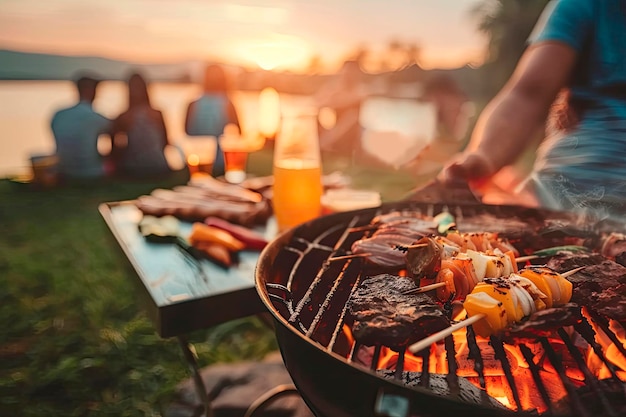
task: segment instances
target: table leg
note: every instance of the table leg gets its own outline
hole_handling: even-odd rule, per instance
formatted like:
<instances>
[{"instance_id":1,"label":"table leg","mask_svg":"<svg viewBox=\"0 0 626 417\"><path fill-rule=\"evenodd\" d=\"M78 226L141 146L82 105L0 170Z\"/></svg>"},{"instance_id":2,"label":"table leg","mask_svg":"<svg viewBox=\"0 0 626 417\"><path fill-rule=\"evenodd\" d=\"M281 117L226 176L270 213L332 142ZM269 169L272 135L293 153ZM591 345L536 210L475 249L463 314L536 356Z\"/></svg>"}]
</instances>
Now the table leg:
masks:
<instances>
[{"instance_id":1,"label":"table leg","mask_svg":"<svg viewBox=\"0 0 626 417\"><path fill-rule=\"evenodd\" d=\"M195 357L193 353L190 349L186 338L182 336L178 336L178 338L182 351L193 375L195 388L204 408L204 417L213 417L213 412L210 400Z\"/></svg>"}]
</instances>

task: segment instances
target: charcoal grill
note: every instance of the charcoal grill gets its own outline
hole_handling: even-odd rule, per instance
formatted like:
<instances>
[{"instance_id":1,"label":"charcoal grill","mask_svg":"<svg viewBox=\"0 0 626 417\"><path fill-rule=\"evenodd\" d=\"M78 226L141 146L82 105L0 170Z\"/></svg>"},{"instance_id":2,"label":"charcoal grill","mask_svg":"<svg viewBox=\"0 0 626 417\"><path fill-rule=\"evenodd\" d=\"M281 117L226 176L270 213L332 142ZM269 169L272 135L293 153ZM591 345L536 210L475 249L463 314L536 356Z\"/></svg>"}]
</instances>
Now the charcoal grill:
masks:
<instances>
[{"instance_id":1,"label":"charcoal grill","mask_svg":"<svg viewBox=\"0 0 626 417\"><path fill-rule=\"evenodd\" d=\"M512 358L509 351L511 346L494 336L488 345L478 344L471 327L466 331L467 357L472 371L461 376L455 340L452 336L415 356L421 357L421 369L408 370L409 352L397 352L395 359L380 370L382 356L390 352L383 346L365 348L351 341L344 328L351 323L346 304L352 292L364 276L363 259L354 258L331 262L327 259L348 253L353 242L367 235L369 224L375 216L393 211L419 212L431 216L443 211L450 211L461 225L463 220L487 213L501 219L517 218L529 224L546 223L556 225L554 232L563 234L564 242L567 237L567 226L576 225L577 230L593 235L606 227L610 230L622 231L621 224L581 224L570 214L531 209L517 206L457 205L405 201L376 208L329 215L301 225L279 236L261 253L256 272L256 289L274 319L275 330L284 363L302 397L314 414L319 417L367 416L411 417L451 415L456 412L466 415L496 416L543 415L588 416L626 415L626 370L607 358L605 350L595 339L592 325L602 329L614 343L625 361L626 350L607 321L599 317L586 319L570 334L561 328L558 341L539 338L532 343L520 343L518 357ZM583 339L609 372L602 379L591 372L575 343ZM432 353L436 350L443 351L446 372L432 372ZM504 400L496 401L488 389L493 383L504 392ZM524 365L524 375L517 374L512 359ZM552 385L559 385L562 396L554 397ZM534 354L538 345L543 351L541 363ZM496 364L500 372L494 377L488 369ZM370 354L370 366L359 357L364 353ZM435 382L445 384L443 391L434 390ZM467 391L467 380L477 389ZM547 379L544 370L551 369Z\"/></svg>"}]
</instances>

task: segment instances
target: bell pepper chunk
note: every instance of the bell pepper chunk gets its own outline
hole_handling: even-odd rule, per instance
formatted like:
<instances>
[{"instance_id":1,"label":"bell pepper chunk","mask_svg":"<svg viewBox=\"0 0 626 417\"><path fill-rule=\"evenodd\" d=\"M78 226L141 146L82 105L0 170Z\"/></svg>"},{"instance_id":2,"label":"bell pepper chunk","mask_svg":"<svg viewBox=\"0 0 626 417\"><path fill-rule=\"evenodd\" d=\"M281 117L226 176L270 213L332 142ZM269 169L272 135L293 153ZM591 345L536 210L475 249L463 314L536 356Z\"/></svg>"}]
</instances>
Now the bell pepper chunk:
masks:
<instances>
[{"instance_id":1,"label":"bell pepper chunk","mask_svg":"<svg viewBox=\"0 0 626 417\"><path fill-rule=\"evenodd\" d=\"M540 272L534 268L524 268L519 271L518 274L528 279L547 297L541 300L543 300L547 308L553 308L553 295L551 287Z\"/></svg>"},{"instance_id":2,"label":"bell pepper chunk","mask_svg":"<svg viewBox=\"0 0 626 417\"><path fill-rule=\"evenodd\" d=\"M476 334L483 337L488 337L492 334L497 333L504 330L508 326L507 313L502 302L497 300L485 292L476 292L467 296L463 305L469 317L475 316L482 313L485 317L472 325Z\"/></svg>"},{"instance_id":3,"label":"bell pepper chunk","mask_svg":"<svg viewBox=\"0 0 626 417\"><path fill-rule=\"evenodd\" d=\"M511 324L522 319L523 317L523 310L511 288L499 285L497 283L489 282L482 282L475 287L473 292L476 293L482 292L487 294L496 300L502 303L506 312L506 317L508 324Z\"/></svg>"}]
</instances>

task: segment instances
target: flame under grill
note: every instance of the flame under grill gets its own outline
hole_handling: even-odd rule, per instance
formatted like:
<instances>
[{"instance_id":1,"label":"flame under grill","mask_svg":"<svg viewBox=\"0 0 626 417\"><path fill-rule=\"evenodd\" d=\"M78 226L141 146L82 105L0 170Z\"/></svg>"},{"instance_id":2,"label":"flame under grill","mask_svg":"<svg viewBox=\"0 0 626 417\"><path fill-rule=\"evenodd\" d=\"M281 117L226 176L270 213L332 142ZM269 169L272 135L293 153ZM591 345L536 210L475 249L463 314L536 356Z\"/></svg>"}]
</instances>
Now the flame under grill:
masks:
<instances>
[{"instance_id":1,"label":"flame under grill","mask_svg":"<svg viewBox=\"0 0 626 417\"><path fill-rule=\"evenodd\" d=\"M554 415L589 416L596 415L617 416L626 414L626 352L623 328L592 312L585 311L584 320L569 330L560 328L555 338L538 337L534 340L524 340L513 345L493 335L488 342L475 336L471 326L414 355L407 351L398 352L381 345L366 347L353 340L350 333L351 321L347 308L348 299L363 278L363 259L351 258L328 261L349 253L352 243L371 232L368 226L375 215L392 210L398 210L396 206L383 206L382 211L366 210L352 213L347 217L314 222L300 227L276 252L269 273L263 267L262 280L265 288L259 290L266 295L272 312L309 343L344 362L349 367L375 374L383 387L388 381L435 394L454 401L461 400L477 410L491 409L503 413L524 413ZM462 216L471 216L484 210L510 217L511 211L525 215L531 213L527 209L484 206L456 207L410 204L401 208L431 216L443 210L449 210L456 215L460 225ZM441 392L436 388L443 380L445 386ZM474 388L467 390L467 382Z\"/></svg>"}]
</instances>

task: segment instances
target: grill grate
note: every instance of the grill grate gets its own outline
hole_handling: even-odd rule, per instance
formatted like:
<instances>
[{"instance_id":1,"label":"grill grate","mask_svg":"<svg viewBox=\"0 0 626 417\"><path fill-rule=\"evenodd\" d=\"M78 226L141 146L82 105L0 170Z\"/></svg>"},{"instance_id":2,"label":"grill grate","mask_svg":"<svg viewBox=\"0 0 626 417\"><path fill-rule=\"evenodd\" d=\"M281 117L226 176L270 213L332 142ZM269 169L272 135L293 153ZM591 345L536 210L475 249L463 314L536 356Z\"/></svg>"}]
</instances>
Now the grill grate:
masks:
<instances>
[{"instance_id":1,"label":"grill grate","mask_svg":"<svg viewBox=\"0 0 626 417\"><path fill-rule=\"evenodd\" d=\"M366 212L321 231L309 230L291 239L290 244L282 249L274 261L280 266L275 277L267 277L266 289L277 310L289 323L309 340L328 352L343 357L350 366L362 367L358 356L363 347L357 342L350 343L344 333L349 324L347 302L363 277L363 259L357 258L331 259L339 258L348 253L353 242L369 235L373 231L369 224L376 213ZM558 333L566 349L562 352L555 350L552 342L543 336L536 339L543 351L545 357L536 362L537 354L532 351L537 347L520 343L518 347L538 396L534 409L525 409L520 393L526 388L518 386L503 340L495 336L490 337L490 344L512 397L514 410L537 413L537 408L542 406L549 415L555 412L549 389L542 377L543 364L539 362L547 358L566 392L573 414L582 417L592 416L580 394L580 386L588 387L598 399L605 416L619 415L609 398L611 390L604 381L596 379L571 337L562 328ZM472 362L477 386L481 389L481 405L493 404L487 392L490 381L486 374L485 354L477 341L474 330L469 326L466 333L468 357ZM607 359L603 347L595 340L595 331L586 318L574 328L577 335L584 339L610 373L612 381L620 385L626 394L626 386L618 373L626 371ZM451 397L459 397L460 391L457 357L453 335L444 339L447 367L446 379ZM411 213L421 213L429 217L440 211L448 210L456 216L458 222L481 213L480 208L466 208L428 205L423 211L415 207L410 208ZM615 345L620 353L626 358L626 349L604 318L589 311L589 317ZM418 385L423 388L430 388L431 349L425 349L415 355L422 360L421 376ZM575 384L568 375L562 360L564 351L568 353L584 376L584 382ZM402 381L406 360L406 351L399 351L393 376L398 381ZM384 347L376 344L371 355L370 371L378 372ZM511 215L505 209L501 215Z\"/></svg>"}]
</instances>

